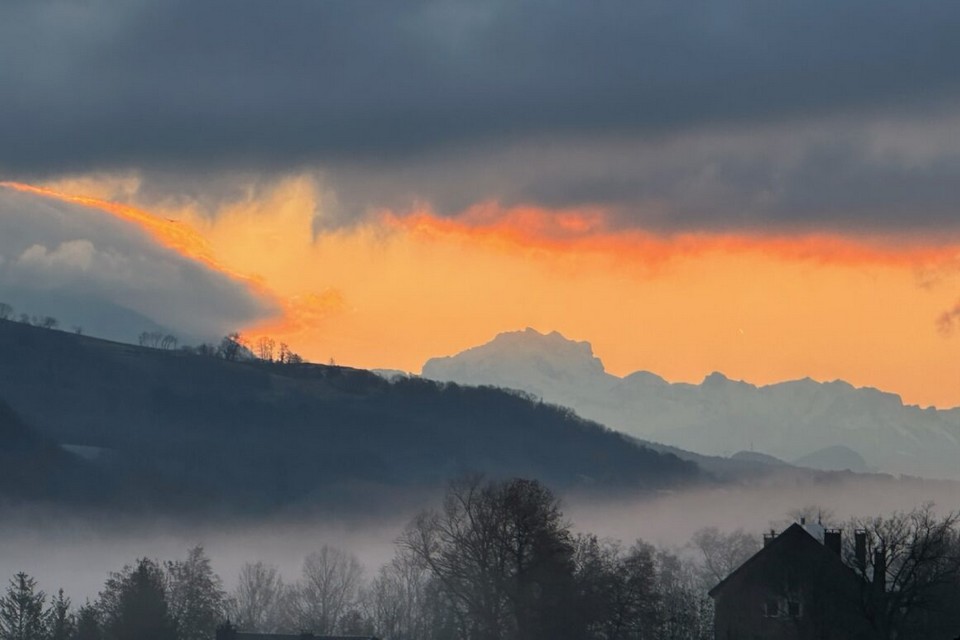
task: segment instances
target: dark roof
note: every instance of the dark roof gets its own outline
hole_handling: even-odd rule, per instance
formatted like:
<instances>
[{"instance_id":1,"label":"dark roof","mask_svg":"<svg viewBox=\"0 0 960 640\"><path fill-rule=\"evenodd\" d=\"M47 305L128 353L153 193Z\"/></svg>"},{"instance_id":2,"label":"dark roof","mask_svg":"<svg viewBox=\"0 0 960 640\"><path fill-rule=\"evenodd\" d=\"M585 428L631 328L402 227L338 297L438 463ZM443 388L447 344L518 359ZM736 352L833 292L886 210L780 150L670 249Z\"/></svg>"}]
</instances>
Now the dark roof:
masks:
<instances>
[{"instance_id":1,"label":"dark roof","mask_svg":"<svg viewBox=\"0 0 960 640\"><path fill-rule=\"evenodd\" d=\"M732 579L756 565L763 557L778 550L782 546L793 543L799 543L824 558L831 558L826 562L835 562L853 577L859 580L860 578L854 571L843 562L839 555L827 548L798 523L794 523L774 539L768 543L709 591L708 595L713 597L727 586Z\"/></svg>"}]
</instances>

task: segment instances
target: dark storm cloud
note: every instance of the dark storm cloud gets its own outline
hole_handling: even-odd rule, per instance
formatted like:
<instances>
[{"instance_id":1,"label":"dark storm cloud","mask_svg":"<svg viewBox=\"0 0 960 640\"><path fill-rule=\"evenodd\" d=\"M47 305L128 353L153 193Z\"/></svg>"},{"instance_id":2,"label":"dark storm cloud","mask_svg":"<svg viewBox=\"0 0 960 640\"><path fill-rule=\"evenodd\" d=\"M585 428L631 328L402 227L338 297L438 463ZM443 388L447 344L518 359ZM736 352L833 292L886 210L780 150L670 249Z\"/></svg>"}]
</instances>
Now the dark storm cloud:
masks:
<instances>
[{"instance_id":1,"label":"dark storm cloud","mask_svg":"<svg viewBox=\"0 0 960 640\"><path fill-rule=\"evenodd\" d=\"M0 171L16 177L134 168L168 175L243 170L270 174L310 167L327 172L336 191L338 177L385 184L412 163L423 182L407 183L378 199L345 193L342 199L354 211L396 200L436 200L442 211L477 200L469 192L455 193L438 176L463 184L472 176L453 173L444 163L448 155L495 158L506 148L551 146L540 159L554 170L518 183L504 176L483 197L525 198L546 204L611 201L625 210L624 221L646 221L639 208L652 197L665 197L690 174L638 169L660 144L692 132L775 126L788 133L794 123L850 117L926 119L960 94L959 3L925 0L909 3L800 1L784 2L603 2L508 0L488 2L289 2L8 2L0 6L0 79L4 98L0 115ZM878 186L906 203L883 209L879 217L900 224L903 210L923 208L902 194L934 188L945 202L956 201L957 156L931 159L932 172L888 162L877 171L854 145L771 177L769 167L749 158L725 162L718 175L734 210L753 202L744 218L771 222L840 215L856 220L881 197L866 191ZM613 176L586 178L562 170L562 165L580 165L582 140L632 139L641 160L629 155ZM663 215L679 221L711 218L721 225L731 212L694 203L696 210L670 205ZM763 184L774 179L784 188L775 206L765 205ZM944 213L936 206L930 220L941 220ZM807 187L823 195L803 196Z\"/></svg>"}]
</instances>

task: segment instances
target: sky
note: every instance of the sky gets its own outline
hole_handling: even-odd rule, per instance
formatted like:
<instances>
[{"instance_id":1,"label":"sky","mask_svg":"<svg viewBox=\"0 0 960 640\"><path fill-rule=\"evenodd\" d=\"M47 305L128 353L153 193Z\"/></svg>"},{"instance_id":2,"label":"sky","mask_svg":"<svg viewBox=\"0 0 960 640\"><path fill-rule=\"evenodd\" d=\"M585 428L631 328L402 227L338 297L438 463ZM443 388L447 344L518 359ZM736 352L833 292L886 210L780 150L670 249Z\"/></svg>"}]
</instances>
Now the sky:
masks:
<instances>
[{"instance_id":1,"label":"sky","mask_svg":"<svg viewBox=\"0 0 960 640\"><path fill-rule=\"evenodd\" d=\"M960 406L960 83L957 2L694 1L685 3L536 1L274 2L14 2L0 6L0 88L0 300L107 337L132 340L142 328L174 332L184 341L210 340L231 330L276 337L313 361L418 371L425 360L486 342L499 332L531 327L590 342L611 373L651 370L673 381L698 381L714 370L759 384L797 378L838 379L900 393L906 402L943 407Z\"/></svg>"}]
</instances>

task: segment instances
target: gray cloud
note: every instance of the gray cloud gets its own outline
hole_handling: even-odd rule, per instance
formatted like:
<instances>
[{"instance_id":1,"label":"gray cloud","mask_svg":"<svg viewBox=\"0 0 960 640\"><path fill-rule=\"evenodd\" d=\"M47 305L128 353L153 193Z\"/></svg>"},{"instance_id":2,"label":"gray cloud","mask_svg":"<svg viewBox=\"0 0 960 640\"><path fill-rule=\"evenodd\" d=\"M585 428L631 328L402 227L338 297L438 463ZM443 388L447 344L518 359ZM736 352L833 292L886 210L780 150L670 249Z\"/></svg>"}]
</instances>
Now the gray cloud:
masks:
<instances>
[{"instance_id":1,"label":"gray cloud","mask_svg":"<svg viewBox=\"0 0 960 640\"><path fill-rule=\"evenodd\" d=\"M955 148L915 165L873 155L864 122L920 122L955 116L960 84L954 61L960 58L960 5L945 0L902 3L800 1L769 3L730 0L662 3L616 1L599 4L569 0L419 1L398 3L289 1L285 2L28 2L15 0L0 6L0 76L6 98L0 124L0 171L22 177L132 168L196 183L196 177L238 171L275 174L307 168L321 170L350 216L371 206L425 199L450 212L489 197L554 205L601 203L615 206L623 223L666 226L869 225L894 228L954 222L960 172ZM481 158L512 165L518 156L529 160L514 178L494 168L456 172ZM729 157L728 132L739 132L740 143ZM671 152L664 167L655 161L662 147ZM795 139L797 123L817 131ZM836 128L853 122L854 133Z\"/></svg>"},{"instance_id":2,"label":"gray cloud","mask_svg":"<svg viewBox=\"0 0 960 640\"><path fill-rule=\"evenodd\" d=\"M372 202L402 211L427 200L443 215L453 215L476 202L494 199L504 206L534 203L552 207L607 206L614 214L612 225L666 231L712 229L875 231L957 231L960 226L960 139L942 135L944 131L960 130L960 118L941 116L920 124L904 119L858 121L852 118L793 122L787 127L772 125L692 132L651 142L631 135L558 139L529 139L501 149L438 155L422 163L414 160L385 170L362 167L334 168L326 182L336 186L342 208L357 212Z\"/></svg>"},{"instance_id":3,"label":"gray cloud","mask_svg":"<svg viewBox=\"0 0 960 640\"><path fill-rule=\"evenodd\" d=\"M177 333L184 340L211 339L271 314L270 304L251 295L244 285L160 246L133 225L98 211L0 187L0 299L14 306L18 312L58 317L63 326L81 325L91 334L130 341L141 331L158 328Z\"/></svg>"}]
</instances>

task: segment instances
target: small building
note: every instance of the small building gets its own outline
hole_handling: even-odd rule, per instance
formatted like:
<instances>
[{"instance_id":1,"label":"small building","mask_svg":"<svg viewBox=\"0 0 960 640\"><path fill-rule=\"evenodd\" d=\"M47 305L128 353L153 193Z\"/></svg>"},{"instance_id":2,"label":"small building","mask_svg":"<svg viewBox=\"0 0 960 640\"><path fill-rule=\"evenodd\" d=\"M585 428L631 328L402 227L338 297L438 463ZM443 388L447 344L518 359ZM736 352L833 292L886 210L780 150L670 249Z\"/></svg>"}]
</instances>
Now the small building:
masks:
<instances>
[{"instance_id":1,"label":"small building","mask_svg":"<svg viewBox=\"0 0 960 640\"><path fill-rule=\"evenodd\" d=\"M863 604L868 585L859 575L844 563L841 557L841 532L836 530L822 531L823 539L803 525L795 523L778 535L765 535L763 548L745 562L708 593L714 600L715 640L850 640L871 638L871 634L863 614Z\"/></svg>"}]
</instances>

